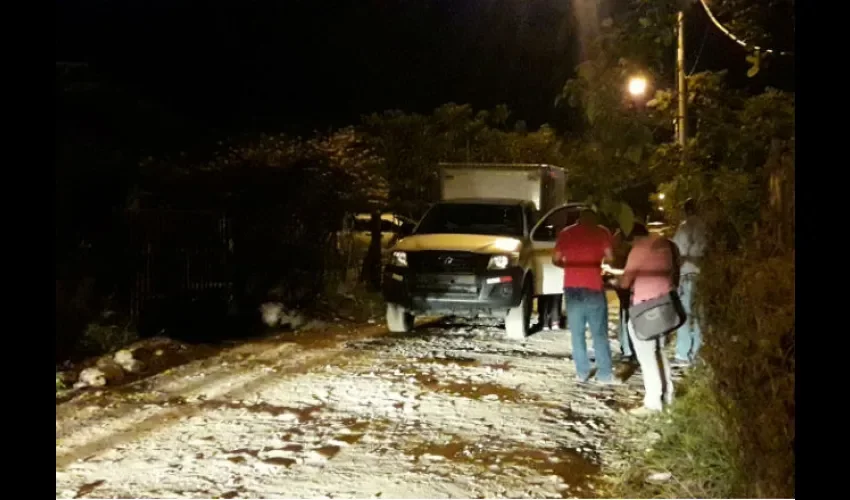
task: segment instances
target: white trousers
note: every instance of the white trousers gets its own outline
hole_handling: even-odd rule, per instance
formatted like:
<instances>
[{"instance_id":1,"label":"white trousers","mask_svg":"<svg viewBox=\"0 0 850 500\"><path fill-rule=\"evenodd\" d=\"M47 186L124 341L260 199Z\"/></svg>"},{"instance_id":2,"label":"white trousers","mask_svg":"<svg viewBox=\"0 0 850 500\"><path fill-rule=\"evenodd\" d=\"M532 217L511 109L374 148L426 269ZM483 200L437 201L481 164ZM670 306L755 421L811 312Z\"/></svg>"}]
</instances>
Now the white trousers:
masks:
<instances>
[{"instance_id":1,"label":"white trousers","mask_svg":"<svg viewBox=\"0 0 850 500\"><path fill-rule=\"evenodd\" d=\"M635 336L633 323L628 321L628 331L634 347L634 353L640 366L643 377L645 391L644 406L651 409L658 410L662 409L663 405L672 403L674 391L670 363L663 351L666 340L665 336L649 341L639 339Z\"/></svg>"}]
</instances>

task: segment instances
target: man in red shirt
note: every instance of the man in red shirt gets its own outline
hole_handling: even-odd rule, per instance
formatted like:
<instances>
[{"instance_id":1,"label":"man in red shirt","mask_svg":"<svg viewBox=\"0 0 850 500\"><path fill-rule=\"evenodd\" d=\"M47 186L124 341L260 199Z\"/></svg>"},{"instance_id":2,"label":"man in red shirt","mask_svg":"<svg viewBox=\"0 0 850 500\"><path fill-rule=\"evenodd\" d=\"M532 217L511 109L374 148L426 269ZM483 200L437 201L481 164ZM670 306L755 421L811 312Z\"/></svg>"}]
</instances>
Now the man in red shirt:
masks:
<instances>
[{"instance_id":1,"label":"man in red shirt","mask_svg":"<svg viewBox=\"0 0 850 500\"><path fill-rule=\"evenodd\" d=\"M596 381L607 384L618 383L613 374L610 346L608 336L608 314L607 299L603 288L602 267L603 260L613 258L611 233L605 228L597 224L595 212L589 208L582 211L578 222L566 228L559 234L553 255L553 264L564 269L564 285L568 328L571 334L572 352L579 382L586 382L590 375L590 363L588 358L586 340L586 329L588 325L592 336L597 368Z\"/></svg>"}]
</instances>

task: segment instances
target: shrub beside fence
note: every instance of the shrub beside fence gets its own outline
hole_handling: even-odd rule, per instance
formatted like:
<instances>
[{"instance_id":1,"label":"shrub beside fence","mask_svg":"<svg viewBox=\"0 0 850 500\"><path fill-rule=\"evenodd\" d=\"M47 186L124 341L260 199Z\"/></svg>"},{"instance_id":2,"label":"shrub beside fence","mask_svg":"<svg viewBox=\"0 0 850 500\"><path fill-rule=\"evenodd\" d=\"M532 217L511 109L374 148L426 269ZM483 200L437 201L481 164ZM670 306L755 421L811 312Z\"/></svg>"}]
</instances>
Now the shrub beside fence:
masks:
<instances>
[{"instance_id":1,"label":"shrub beside fence","mask_svg":"<svg viewBox=\"0 0 850 500\"><path fill-rule=\"evenodd\" d=\"M731 493L741 497L776 498L794 498L795 491L795 247L794 144L774 140L770 159L764 170L764 184L760 187L765 199L759 219L735 250L718 244L713 250L698 285L708 330L704 356L713 373L713 388L721 404L728 429L734 433L737 450L738 490Z\"/></svg>"}]
</instances>

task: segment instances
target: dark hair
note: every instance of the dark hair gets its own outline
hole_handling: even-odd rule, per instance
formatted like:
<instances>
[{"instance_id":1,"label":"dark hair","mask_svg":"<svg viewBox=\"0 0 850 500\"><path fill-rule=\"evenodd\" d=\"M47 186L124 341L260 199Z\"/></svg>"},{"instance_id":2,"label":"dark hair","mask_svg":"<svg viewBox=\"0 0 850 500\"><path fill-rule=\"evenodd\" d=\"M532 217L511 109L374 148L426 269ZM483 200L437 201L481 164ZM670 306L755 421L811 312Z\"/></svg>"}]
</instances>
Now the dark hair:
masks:
<instances>
[{"instance_id":1,"label":"dark hair","mask_svg":"<svg viewBox=\"0 0 850 500\"><path fill-rule=\"evenodd\" d=\"M592 208L588 207L585 207L580 210L579 215L579 222L596 221L597 219L597 215L596 211Z\"/></svg>"},{"instance_id":2,"label":"dark hair","mask_svg":"<svg viewBox=\"0 0 850 500\"><path fill-rule=\"evenodd\" d=\"M648 236L649 232L646 227L646 226L640 223L635 223L629 236L633 238L638 237Z\"/></svg>"},{"instance_id":3,"label":"dark hair","mask_svg":"<svg viewBox=\"0 0 850 500\"><path fill-rule=\"evenodd\" d=\"M683 208L686 215L693 215L697 213L697 208L696 201L692 198L688 198L684 203Z\"/></svg>"}]
</instances>

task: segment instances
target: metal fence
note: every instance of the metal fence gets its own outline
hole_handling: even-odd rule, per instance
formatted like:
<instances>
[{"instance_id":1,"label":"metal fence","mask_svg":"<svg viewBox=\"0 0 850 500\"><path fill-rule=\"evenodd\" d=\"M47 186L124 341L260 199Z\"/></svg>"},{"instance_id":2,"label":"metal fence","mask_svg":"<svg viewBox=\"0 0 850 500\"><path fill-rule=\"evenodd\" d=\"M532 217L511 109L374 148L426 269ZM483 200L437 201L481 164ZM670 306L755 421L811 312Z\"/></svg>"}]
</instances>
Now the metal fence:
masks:
<instances>
[{"instance_id":1,"label":"metal fence","mask_svg":"<svg viewBox=\"0 0 850 500\"><path fill-rule=\"evenodd\" d=\"M129 307L131 319L136 323L142 320L151 303L157 301L180 301L213 294L228 297L233 291L233 245L231 220L221 212L151 209L128 212L130 282Z\"/></svg>"}]
</instances>

